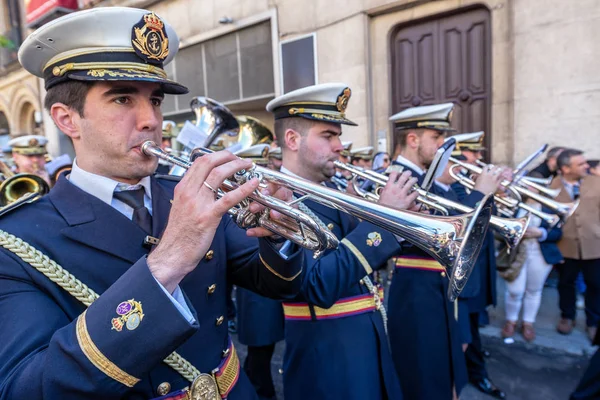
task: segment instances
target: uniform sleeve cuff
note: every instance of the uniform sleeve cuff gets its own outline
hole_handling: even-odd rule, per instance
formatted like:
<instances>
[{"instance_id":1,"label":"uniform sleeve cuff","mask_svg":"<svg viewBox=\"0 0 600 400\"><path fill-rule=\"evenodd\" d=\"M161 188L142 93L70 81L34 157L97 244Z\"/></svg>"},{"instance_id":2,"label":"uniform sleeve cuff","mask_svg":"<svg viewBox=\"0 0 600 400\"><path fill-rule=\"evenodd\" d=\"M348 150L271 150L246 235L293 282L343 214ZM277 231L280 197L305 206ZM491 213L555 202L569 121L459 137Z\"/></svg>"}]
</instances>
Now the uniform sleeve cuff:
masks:
<instances>
[{"instance_id":1,"label":"uniform sleeve cuff","mask_svg":"<svg viewBox=\"0 0 600 400\"><path fill-rule=\"evenodd\" d=\"M128 386L152 369L196 332L198 328L197 322L190 324L149 271L145 256L131 267L111 286L79 317L76 328L78 340L81 350L90 362L96 366L100 371L123 384Z\"/></svg>"},{"instance_id":2,"label":"uniform sleeve cuff","mask_svg":"<svg viewBox=\"0 0 600 400\"><path fill-rule=\"evenodd\" d=\"M292 243L284 249L284 247L277 249L270 241L263 239L259 239L259 255L261 263L265 266L265 268L279 278L287 281L291 281L297 278L302 273L302 262L290 262L288 261L296 257L301 257L301 249L296 245Z\"/></svg>"}]
</instances>

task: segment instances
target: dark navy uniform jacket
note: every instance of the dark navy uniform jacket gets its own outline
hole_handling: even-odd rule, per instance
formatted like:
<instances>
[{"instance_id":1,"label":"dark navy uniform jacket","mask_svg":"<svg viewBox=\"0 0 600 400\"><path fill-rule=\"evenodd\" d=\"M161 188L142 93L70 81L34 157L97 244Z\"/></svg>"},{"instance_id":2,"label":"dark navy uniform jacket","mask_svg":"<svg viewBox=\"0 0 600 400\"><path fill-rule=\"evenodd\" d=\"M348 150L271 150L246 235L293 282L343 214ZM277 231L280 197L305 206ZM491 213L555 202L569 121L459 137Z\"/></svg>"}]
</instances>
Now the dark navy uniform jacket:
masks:
<instances>
[{"instance_id":1,"label":"dark navy uniform jacket","mask_svg":"<svg viewBox=\"0 0 600 400\"><path fill-rule=\"evenodd\" d=\"M264 297L246 289L238 287L236 294L237 308L237 316L238 340L243 344L250 346L265 346L277 343L284 339L284 319L282 305L280 301Z\"/></svg>"},{"instance_id":2,"label":"dark navy uniform jacket","mask_svg":"<svg viewBox=\"0 0 600 400\"><path fill-rule=\"evenodd\" d=\"M317 319L311 316L306 320L286 320L285 329L286 351L284 359L284 392L286 400L325 399L401 399L402 396L391 358L382 318L378 310L362 314L330 319ZM341 241L337 250L327 251L321 258L314 260L310 251L305 250L305 273L301 293L293 302L309 303L313 315L315 306L327 309L341 299L370 293L360 281L374 270L385 266L388 259L401 251L395 236L368 222L360 222L354 217L311 201L304 201L306 205L324 222ZM369 240L370 233L379 233L381 240L377 244Z\"/></svg>"},{"instance_id":3,"label":"dark navy uniform jacket","mask_svg":"<svg viewBox=\"0 0 600 400\"><path fill-rule=\"evenodd\" d=\"M99 199L79 189L62 176L49 194L34 204L23 206L0 219L0 229L18 236L51 258L101 296L87 309L63 289L9 251L0 248L0 399L146 399L158 396L157 385L169 382L173 390L181 389L190 383L161 361L175 350L202 372L210 373L221 361L228 342L226 316L226 280L273 298L290 298L296 295L301 286L301 278L289 279L301 272L303 253L297 250L286 263L269 241L250 238L227 215L222 219L209 252L194 271L187 275L180 285L196 321L192 325L182 316L151 274L146 263L147 249L141 245L145 234L136 224ZM155 237L165 228L176 181L152 178L153 226ZM124 328L120 331L111 328L111 320L116 317L119 304L129 300L141 303L144 316L135 330ZM230 399L256 399L255 391L242 370L237 384L229 395Z\"/></svg>"},{"instance_id":4,"label":"dark navy uniform jacket","mask_svg":"<svg viewBox=\"0 0 600 400\"><path fill-rule=\"evenodd\" d=\"M404 396L410 399L431 399L448 400L452 399L452 389L454 384L458 394L465 385L467 380L465 360L462 350L462 339L455 315L457 311L455 304L447 300L448 280L445 272L411 268L395 268L389 298L389 335L394 363L399 376ZM402 257L431 258L428 254L414 246L409 246L403 250ZM444 197L453 196L434 184L430 192ZM419 185L424 176L411 168L394 161L394 164L411 171L413 176L419 177ZM471 200L473 205L484 197L478 192L474 192Z\"/></svg>"}]
</instances>

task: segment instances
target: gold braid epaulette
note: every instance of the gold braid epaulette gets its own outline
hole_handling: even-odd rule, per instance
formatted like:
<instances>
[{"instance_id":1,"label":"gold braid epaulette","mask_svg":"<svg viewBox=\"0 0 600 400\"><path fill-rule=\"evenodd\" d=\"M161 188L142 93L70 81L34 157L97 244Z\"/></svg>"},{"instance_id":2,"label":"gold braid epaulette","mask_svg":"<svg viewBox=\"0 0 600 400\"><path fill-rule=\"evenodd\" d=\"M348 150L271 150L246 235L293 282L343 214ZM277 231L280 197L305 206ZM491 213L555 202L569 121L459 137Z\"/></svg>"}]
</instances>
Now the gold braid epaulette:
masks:
<instances>
[{"instance_id":1,"label":"gold braid epaulette","mask_svg":"<svg viewBox=\"0 0 600 400\"><path fill-rule=\"evenodd\" d=\"M19 238L0 229L0 245L13 253L65 290L88 307L100 296L54 261L44 254L26 242ZM177 353L173 352L163 361L189 381L192 382L200 373L193 365Z\"/></svg>"}]
</instances>

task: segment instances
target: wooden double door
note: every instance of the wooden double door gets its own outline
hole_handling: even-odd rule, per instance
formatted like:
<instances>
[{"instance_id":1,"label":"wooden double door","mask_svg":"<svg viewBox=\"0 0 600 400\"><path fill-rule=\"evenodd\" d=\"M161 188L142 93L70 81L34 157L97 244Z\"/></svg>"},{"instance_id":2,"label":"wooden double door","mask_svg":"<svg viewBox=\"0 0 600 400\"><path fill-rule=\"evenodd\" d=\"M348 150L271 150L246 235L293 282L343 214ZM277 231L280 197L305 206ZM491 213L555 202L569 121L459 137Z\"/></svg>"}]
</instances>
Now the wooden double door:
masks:
<instances>
[{"instance_id":1,"label":"wooden double door","mask_svg":"<svg viewBox=\"0 0 600 400\"><path fill-rule=\"evenodd\" d=\"M399 25L391 35L392 76L392 112L396 113L410 107L448 102L456 103L452 124L459 132L486 131L485 142L488 151L485 158L490 158L491 90L491 32L489 11L484 8L474 8L425 20Z\"/></svg>"}]
</instances>

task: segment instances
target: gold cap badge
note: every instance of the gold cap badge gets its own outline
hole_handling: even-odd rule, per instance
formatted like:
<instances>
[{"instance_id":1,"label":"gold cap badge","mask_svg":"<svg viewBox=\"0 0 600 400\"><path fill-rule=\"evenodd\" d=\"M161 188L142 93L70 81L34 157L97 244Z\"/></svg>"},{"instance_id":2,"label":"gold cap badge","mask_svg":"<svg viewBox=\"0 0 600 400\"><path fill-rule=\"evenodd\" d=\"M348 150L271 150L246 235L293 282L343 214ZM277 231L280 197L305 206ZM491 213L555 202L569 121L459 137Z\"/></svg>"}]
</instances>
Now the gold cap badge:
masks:
<instances>
[{"instance_id":1,"label":"gold cap badge","mask_svg":"<svg viewBox=\"0 0 600 400\"><path fill-rule=\"evenodd\" d=\"M136 54L146 62L152 64L162 64L169 54L167 33L164 24L160 18L153 13L148 13L132 28L132 44Z\"/></svg>"},{"instance_id":2,"label":"gold cap badge","mask_svg":"<svg viewBox=\"0 0 600 400\"><path fill-rule=\"evenodd\" d=\"M336 106L339 112L343 114L345 111L347 107L349 100L351 96L351 89L349 88L345 88L342 93L338 97L336 104Z\"/></svg>"}]
</instances>

